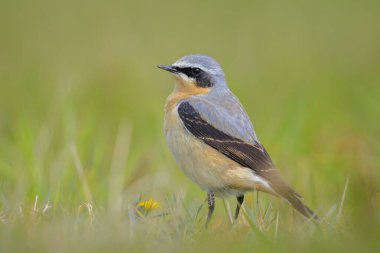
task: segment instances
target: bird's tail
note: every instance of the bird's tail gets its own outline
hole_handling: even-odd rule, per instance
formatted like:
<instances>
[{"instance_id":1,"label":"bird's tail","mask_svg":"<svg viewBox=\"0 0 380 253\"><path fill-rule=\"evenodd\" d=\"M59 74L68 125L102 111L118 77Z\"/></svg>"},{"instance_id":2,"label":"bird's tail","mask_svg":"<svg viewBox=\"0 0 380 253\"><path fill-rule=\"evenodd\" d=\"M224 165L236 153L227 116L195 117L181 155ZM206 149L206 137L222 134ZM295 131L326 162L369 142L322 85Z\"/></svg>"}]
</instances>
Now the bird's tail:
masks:
<instances>
[{"instance_id":1,"label":"bird's tail","mask_svg":"<svg viewBox=\"0 0 380 253\"><path fill-rule=\"evenodd\" d=\"M274 191L275 190L277 194L278 194L289 202L296 210L302 214L307 218L312 219L317 222L319 222L320 221L318 216L307 206L302 202L301 197L301 196L290 187L286 185L282 185L279 187L275 187Z\"/></svg>"}]
</instances>

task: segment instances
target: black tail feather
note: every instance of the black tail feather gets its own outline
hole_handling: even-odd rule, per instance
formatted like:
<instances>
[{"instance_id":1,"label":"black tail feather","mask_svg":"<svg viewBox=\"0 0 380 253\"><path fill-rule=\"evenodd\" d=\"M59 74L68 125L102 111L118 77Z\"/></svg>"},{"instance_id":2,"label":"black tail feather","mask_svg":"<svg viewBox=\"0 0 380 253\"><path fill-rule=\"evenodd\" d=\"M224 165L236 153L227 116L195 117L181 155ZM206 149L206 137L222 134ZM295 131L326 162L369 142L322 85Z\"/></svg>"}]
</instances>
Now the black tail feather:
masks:
<instances>
[{"instance_id":1,"label":"black tail feather","mask_svg":"<svg viewBox=\"0 0 380 253\"><path fill-rule=\"evenodd\" d=\"M287 186L283 186L281 187L277 187L277 189L275 189L276 193L278 194L289 202L293 207L295 209L302 214L307 218L312 219L317 222L321 221L320 220L318 216L307 206L302 202L301 197L299 194L289 187Z\"/></svg>"}]
</instances>

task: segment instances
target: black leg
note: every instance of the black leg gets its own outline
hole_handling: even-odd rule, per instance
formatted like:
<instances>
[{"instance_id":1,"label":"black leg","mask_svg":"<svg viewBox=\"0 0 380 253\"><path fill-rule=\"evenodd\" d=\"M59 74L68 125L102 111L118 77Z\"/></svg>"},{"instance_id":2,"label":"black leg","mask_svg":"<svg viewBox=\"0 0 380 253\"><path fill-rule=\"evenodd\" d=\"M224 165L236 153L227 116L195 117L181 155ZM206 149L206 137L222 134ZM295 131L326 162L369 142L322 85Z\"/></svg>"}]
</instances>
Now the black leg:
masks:
<instances>
[{"instance_id":1,"label":"black leg","mask_svg":"<svg viewBox=\"0 0 380 253\"><path fill-rule=\"evenodd\" d=\"M242 204L243 204L244 199L244 195L239 196L237 198L237 203L238 201L235 213L235 220L238 218L240 209Z\"/></svg>"},{"instance_id":2,"label":"black leg","mask_svg":"<svg viewBox=\"0 0 380 253\"><path fill-rule=\"evenodd\" d=\"M211 218L215 207L215 203L214 192L209 192L208 195L208 209L209 207L207 218L206 225L206 229L208 226L209 222Z\"/></svg>"}]
</instances>

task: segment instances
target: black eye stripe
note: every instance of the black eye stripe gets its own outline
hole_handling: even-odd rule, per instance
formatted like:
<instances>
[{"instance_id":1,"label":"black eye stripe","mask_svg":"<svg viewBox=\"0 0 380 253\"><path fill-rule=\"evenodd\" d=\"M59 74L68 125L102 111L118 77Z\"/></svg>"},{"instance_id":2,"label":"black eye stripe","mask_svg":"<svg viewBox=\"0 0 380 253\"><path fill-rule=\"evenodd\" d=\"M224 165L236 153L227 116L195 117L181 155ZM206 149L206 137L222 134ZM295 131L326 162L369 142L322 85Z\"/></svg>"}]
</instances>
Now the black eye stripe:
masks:
<instances>
[{"instance_id":1,"label":"black eye stripe","mask_svg":"<svg viewBox=\"0 0 380 253\"><path fill-rule=\"evenodd\" d=\"M204 71L199 68L186 67L184 68L177 68L177 70L185 74L189 77L195 78L196 77L203 74L207 74Z\"/></svg>"},{"instance_id":2,"label":"black eye stripe","mask_svg":"<svg viewBox=\"0 0 380 253\"><path fill-rule=\"evenodd\" d=\"M199 68L193 67L185 67L183 68L177 67L177 71L184 73L187 76L196 80L196 83L198 87L212 87L213 85L213 81L211 75Z\"/></svg>"}]
</instances>

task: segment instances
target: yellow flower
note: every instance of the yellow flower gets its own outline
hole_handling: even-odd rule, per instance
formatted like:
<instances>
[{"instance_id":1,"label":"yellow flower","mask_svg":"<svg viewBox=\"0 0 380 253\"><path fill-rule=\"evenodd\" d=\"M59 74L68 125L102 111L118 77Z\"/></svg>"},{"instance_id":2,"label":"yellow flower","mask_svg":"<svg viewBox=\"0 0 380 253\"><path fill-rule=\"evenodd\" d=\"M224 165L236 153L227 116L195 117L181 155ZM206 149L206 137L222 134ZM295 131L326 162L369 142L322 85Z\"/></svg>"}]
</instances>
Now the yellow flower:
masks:
<instances>
[{"instance_id":1,"label":"yellow flower","mask_svg":"<svg viewBox=\"0 0 380 253\"><path fill-rule=\"evenodd\" d=\"M143 207L144 209L144 210L148 211L158 208L160 206L160 202L156 201L153 201L153 199L150 199L146 201L141 201L137 203L137 207Z\"/></svg>"}]
</instances>

